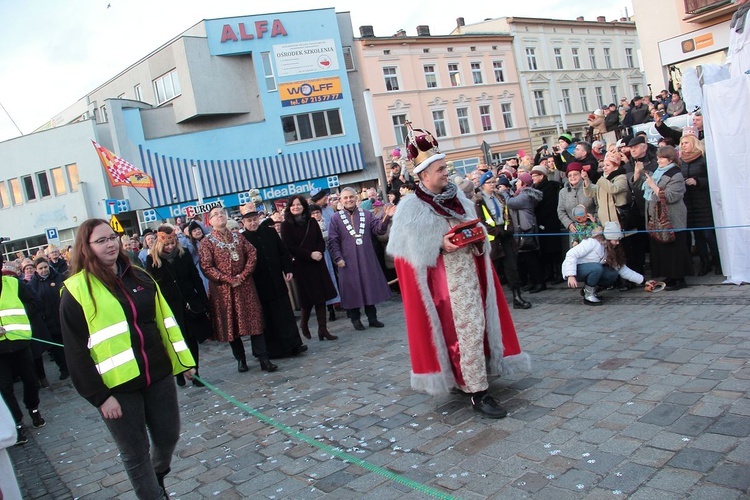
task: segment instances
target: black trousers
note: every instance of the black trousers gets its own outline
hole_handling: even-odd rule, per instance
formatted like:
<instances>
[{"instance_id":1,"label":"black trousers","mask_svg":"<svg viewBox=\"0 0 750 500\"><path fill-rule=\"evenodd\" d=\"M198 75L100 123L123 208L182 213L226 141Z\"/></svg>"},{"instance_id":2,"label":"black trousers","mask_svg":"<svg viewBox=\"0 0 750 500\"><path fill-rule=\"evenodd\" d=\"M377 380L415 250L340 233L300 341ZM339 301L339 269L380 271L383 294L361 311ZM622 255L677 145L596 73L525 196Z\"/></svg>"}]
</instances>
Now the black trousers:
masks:
<instances>
[{"instance_id":1,"label":"black trousers","mask_svg":"<svg viewBox=\"0 0 750 500\"><path fill-rule=\"evenodd\" d=\"M14 394L13 380L14 374L20 376L23 384L23 399L25 407L29 410L37 409L39 405L39 390L30 345L16 351L0 354L0 392L14 419L16 424L20 424L23 419L23 413ZM7 340L3 342L15 342Z\"/></svg>"},{"instance_id":2,"label":"black trousers","mask_svg":"<svg viewBox=\"0 0 750 500\"><path fill-rule=\"evenodd\" d=\"M520 289L521 285L521 281L519 277L518 269L517 256L515 252L513 251L511 238L506 238L499 240L505 256L492 261L496 272L499 275L504 274L507 280L508 286L513 290Z\"/></svg>"},{"instance_id":3,"label":"black trousers","mask_svg":"<svg viewBox=\"0 0 750 500\"><path fill-rule=\"evenodd\" d=\"M250 335L252 354L254 357L265 360L269 359L264 336L262 335ZM233 355L238 361L242 360L246 360L246 354L243 342L242 337L239 337L234 340L229 342Z\"/></svg>"},{"instance_id":4,"label":"black trousers","mask_svg":"<svg viewBox=\"0 0 750 500\"><path fill-rule=\"evenodd\" d=\"M364 309L367 317L369 321L377 320L377 311L375 305L365 305ZM361 316L360 308L347 309L348 317L353 321L360 320Z\"/></svg>"}]
</instances>

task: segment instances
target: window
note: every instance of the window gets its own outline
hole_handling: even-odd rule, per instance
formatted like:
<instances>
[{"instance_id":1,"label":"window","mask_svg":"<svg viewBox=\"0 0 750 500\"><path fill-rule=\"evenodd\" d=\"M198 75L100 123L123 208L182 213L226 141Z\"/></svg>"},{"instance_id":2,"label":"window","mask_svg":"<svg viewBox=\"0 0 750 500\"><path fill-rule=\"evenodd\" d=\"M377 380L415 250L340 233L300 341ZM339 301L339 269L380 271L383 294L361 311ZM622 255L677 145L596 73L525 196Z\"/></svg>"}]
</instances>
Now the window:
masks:
<instances>
[{"instance_id":1,"label":"window","mask_svg":"<svg viewBox=\"0 0 750 500\"><path fill-rule=\"evenodd\" d=\"M468 115L468 108L458 108L456 109L459 127L460 134L470 134L470 127Z\"/></svg>"},{"instance_id":2,"label":"window","mask_svg":"<svg viewBox=\"0 0 750 500\"><path fill-rule=\"evenodd\" d=\"M6 181L0 181L0 208L5 208L10 207L12 203L7 188Z\"/></svg>"},{"instance_id":3,"label":"window","mask_svg":"<svg viewBox=\"0 0 750 500\"><path fill-rule=\"evenodd\" d=\"M180 95L181 93L177 72L176 69L156 79L153 83L156 97L157 105L160 105Z\"/></svg>"},{"instance_id":4,"label":"window","mask_svg":"<svg viewBox=\"0 0 750 500\"><path fill-rule=\"evenodd\" d=\"M383 54L386 55L390 55L391 51L388 49L387 49L383 51Z\"/></svg>"},{"instance_id":5,"label":"window","mask_svg":"<svg viewBox=\"0 0 750 500\"><path fill-rule=\"evenodd\" d=\"M447 135L446 127L445 123L444 110L438 110L432 112L435 134L436 137L443 137Z\"/></svg>"},{"instance_id":6,"label":"window","mask_svg":"<svg viewBox=\"0 0 750 500\"><path fill-rule=\"evenodd\" d=\"M31 175L26 175L21 178L25 193L27 201L31 201L36 200L37 196Z\"/></svg>"},{"instance_id":7,"label":"window","mask_svg":"<svg viewBox=\"0 0 750 500\"><path fill-rule=\"evenodd\" d=\"M610 48L606 47L604 48L603 48L605 60L605 68L607 69L611 69L612 67L611 57L610 52Z\"/></svg>"},{"instance_id":8,"label":"window","mask_svg":"<svg viewBox=\"0 0 750 500\"><path fill-rule=\"evenodd\" d=\"M490 105L479 105L480 120L482 125L482 131L491 131L492 127L490 109Z\"/></svg>"},{"instance_id":9,"label":"window","mask_svg":"<svg viewBox=\"0 0 750 500\"><path fill-rule=\"evenodd\" d=\"M272 62L271 61L270 52L262 52L261 55L262 64L266 83L267 91L273 91L277 90L277 87L273 70Z\"/></svg>"},{"instance_id":10,"label":"window","mask_svg":"<svg viewBox=\"0 0 750 500\"><path fill-rule=\"evenodd\" d=\"M482 84L483 82L481 67L481 63L477 62L473 62L470 64L473 81L474 85Z\"/></svg>"},{"instance_id":11,"label":"window","mask_svg":"<svg viewBox=\"0 0 750 500\"><path fill-rule=\"evenodd\" d=\"M383 72L385 81L386 91L395 91L399 90L398 78L396 72L396 67L384 67Z\"/></svg>"},{"instance_id":12,"label":"window","mask_svg":"<svg viewBox=\"0 0 750 500\"><path fill-rule=\"evenodd\" d=\"M10 191L14 205L20 205L24 202L20 183L18 178L13 178L8 181L9 185Z\"/></svg>"},{"instance_id":13,"label":"window","mask_svg":"<svg viewBox=\"0 0 750 500\"><path fill-rule=\"evenodd\" d=\"M345 64L346 71L353 71L356 69L355 67L353 55L351 46L343 46L343 56Z\"/></svg>"},{"instance_id":14,"label":"window","mask_svg":"<svg viewBox=\"0 0 750 500\"><path fill-rule=\"evenodd\" d=\"M529 70L537 70L537 63L535 53L535 48L534 48L529 47L525 49L526 51L527 65Z\"/></svg>"},{"instance_id":15,"label":"window","mask_svg":"<svg viewBox=\"0 0 750 500\"><path fill-rule=\"evenodd\" d=\"M589 61L591 64L591 69L596 69L596 49L593 47L589 47Z\"/></svg>"},{"instance_id":16,"label":"window","mask_svg":"<svg viewBox=\"0 0 750 500\"><path fill-rule=\"evenodd\" d=\"M547 114L544 99L544 90L533 90L535 104L536 108L537 116L544 116Z\"/></svg>"},{"instance_id":17,"label":"window","mask_svg":"<svg viewBox=\"0 0 750 500\"><path fill-rule=\"evenodd\" d=\"M562 89L562 97L563 105L565 113L572 113L572 112L569 89Z\"/></svg>"},{"instance_id":18,"label":"window","mask_svg":"<svg viewBox=\"0 0 750 500\"><path fill-rule=\"evenodd\" d=\"M638 84L633 84L632 87L633 96L637 96L640 95L639 86Z\"/></svg>"},{"instance_id":19,"label":"window","mask_svg":"<svg viewBox=\"0 0 750 500\"><path fill-rule=\"evenodd\" d=\"M425 78L427 88L437 88L438 84L437 83L437 76L435 72L435 65L424 65L423 67Z\"/></svg>"},{"instance_id":20,"label":"window","mask_svg":"<svg viewBox=\"0 0 750 500\"><path fill-rule=\"evenodd\" d=\"M406 115L393 115L392 118L393 127L397 145L404 145L404 139L407 134L407 130L406 123L407 119Z\"/></svg>"},{"instance_id":21,"label":"window","mask_svg":"<svg viewBox=\"0 0 750 500\"><path fill-rule=\"evenodd\" d=\"M597 106L599 109L603 109L605 107L603 98L602 87L595 87L595 94L597 102Z\"/></svg>"},{"instance_id":22,"label":"window","mask_svg":"<svg viewBox=\"0 0 750 500\"><path fill-rule=\"evenodd\" d=\"M281 118L286 143L316 139L343 134L343 128L339 110L335 109L295 115L285 116Z\"/></svg>"},{"instance_id":23,"label":"window","mask_svg":"<svg viewBox=\"0 0 750 500\"><path fill-rule=\"evenodd\" d=\"M99 115L100 121L97 123L104 123L108 122L108 115L107 111L106 106L102 105L100 108L100 117Z\"/></svg>"},{"instance_id":24,"label":"window","mask_svg":"<svg viewBox=\"0 0 750 500\"><path fill-rule=\"evenodd\" d=\"M457 63L449 63L448 66L448 70L450 82L452 87L461 86L461 79L459 71L459 67Z\"/></svg>"},{"instance_id":25,"label":"window","mask_svg":"<svg viewBox=\"0 0 750 500\"><path fill-rule=\"evenodd\" d=\"M65 179L62 167L57 167L52 169L51 168L51 173L54 187L56 196L62 195L67 193L67 187L66 189Z\"/></svg>"},{"instance_id":26,"label":"window","mask_svg":"<svg viewBox=\"0 0 750 500\"><path fill-rule=\"evenodd\" d=\"M572 56L575 70L576 69L580 69L579 49L577 48L572 48Z\"/></svg>"},{"instance_id":27,"label":"window","mask_svg":"<svg viewBox=\"0 0 750 500\"><path fill-rule=\"evenodd\" d=\"M430 49L428 48L423 48L423 53L429 53L430 51Z\"/></svg>"},{"instance_id":28,"label":"window","mask_svg":"<svg viewBox=\"0 0 750 500\"><path fill-rule=\"evenodd\" d=\"M505 81L504 76L503 61L494 61L493 66L494 76L496 83L500 83Z\"/></svg>"},{"instance_id":29,"label":"window","mask_svg":"<svg viewBox=\"0 0 750 500\"><path fill-rule=\"evenodd\" d=\"M67 174L69 182L71 192L77 192L79 189L79 185L80 183L77 165L76 163L66 165Z\"/></svg>"},{"instance_id":30,"label":"window","mask_svg":"<svg viewBox=\"0 0 750 500\"><path fill-rule=\"evenodd\" d=\"M586 88L579 88L579 93L582 109L584 112L588 110L589 108L588 109L587 95Z\"/></svg>"},{"instance_id":31,"label":"window","mask_svg":"<svg viewBox=\"0 0 750 500\"><path fill-rule=\"evenodd\" d=\"M610 86L611 97L611 101L612 103L616 103L618 102L617 95L617 86Z\"/></svg>"},{"instance_id":32,"label":"window","mask_svg":"<svg viewBox=\"0 0 750 500\"><path fill-rule=\"evenodd\" d=\"M634 68L633 49L631 48L625 48L626 62L627 67L630 68Z\"/></svg>"},{"instance_id":33,"label":"window","mask_svg":"<svg viewBox=\"0 0 750 500\"><path fill-rule=\"evenodd\" d=\"M513 123L512 111L512 107L510 103L501 103L501 112L503 119L505 129L513 128L514 124Z\"/></svg>"},{"instance_id":34,"label":"window","mask_svg":"<svg viewBox=\"0 0 750 500\"><path fill-rule=\"evenodd\" d=\"M51 191L47 174L47 172L44 171L36 173L37 183L39 190L39 194L42 198L46 197L51 196Z\"/></svg>"},{"instance_id":35,"label":"window","mask_svg":"<svg viewBox=\"0 0 750 500\"><path fill-rule=\"evenodd\" d=\"M564 69L563 62L563 60L561 52L561 48L554 48L554 55L557 69L561 70Z\"/></svg>"},{"instance_id":36,"label":"window","mask_svg":"<svg viewBox=\"0 0 750 500\"><path fill-rule=\"evenodd\" d=\"M143 101L142 90L141 86L142 85L138 84L134 86L134 92L135 100L142 101Z\"/></svg>"}]
</instances>

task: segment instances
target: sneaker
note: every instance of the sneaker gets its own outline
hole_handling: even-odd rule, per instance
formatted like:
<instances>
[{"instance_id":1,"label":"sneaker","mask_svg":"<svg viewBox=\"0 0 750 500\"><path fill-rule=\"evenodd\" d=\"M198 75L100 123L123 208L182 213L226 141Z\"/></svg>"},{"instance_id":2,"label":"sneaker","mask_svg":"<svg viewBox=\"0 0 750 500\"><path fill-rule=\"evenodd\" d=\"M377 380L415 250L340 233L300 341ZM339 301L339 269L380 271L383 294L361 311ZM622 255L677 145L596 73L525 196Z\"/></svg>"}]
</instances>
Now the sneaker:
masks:
<instances>
[{"instance_id":1,"label":"sneaker","mask_svg":"<svg viewBox=\"0 0 750 500\"><path fill-rule=\"evenodd\" d=\"M38 409L34 409L29 412L32 419L33 427L36 428L40 428L46 425L46 422L42 417Z\"/></svg>"},{"instance_id":2,"label":"sneaker","mask_svg":"<svg viewBox=\"0 0 750 500\"><path fill-rule=\"evenodd\" d=\"M18 445L22 445L28 442L28 438L24 427L22 424L18 424L17 426L16 424L17 436L17 440L15 444Z\"/></svg>"}]
</instances>

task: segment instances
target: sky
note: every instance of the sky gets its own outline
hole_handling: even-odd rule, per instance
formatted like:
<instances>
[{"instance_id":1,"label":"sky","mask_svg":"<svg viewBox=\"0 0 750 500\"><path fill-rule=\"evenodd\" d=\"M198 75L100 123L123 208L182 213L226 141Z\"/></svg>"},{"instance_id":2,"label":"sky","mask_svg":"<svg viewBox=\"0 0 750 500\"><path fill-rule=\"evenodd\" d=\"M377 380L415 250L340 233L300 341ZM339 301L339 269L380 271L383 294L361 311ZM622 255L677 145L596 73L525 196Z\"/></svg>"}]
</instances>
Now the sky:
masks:
<instances>
[{"instance_id":1,"label":"sky","mask_svg":"<svg viewBox=\"0 0 750 500\"><path fill-rule=\"evenodd\" d=\"M272 10L271 3L237 0L0 0L0 106L0 142L33 131L100 85L201 20L217 18L332 7L338 12L350 12L355 37L361 25L372 25L376 36L388 36L403 28L410 37L416 35L416 25L427 24L434 36L448 34L456 27L456 18L463 17L468 25L489 18L513 16L571 19L581 16L593 21L598 16L605 16L608 21L632 14L632 0L535 0L523 2L469 0L465 1L381 0L370 2L359 0L287 0Z\"/></svg>"}]
</instances>

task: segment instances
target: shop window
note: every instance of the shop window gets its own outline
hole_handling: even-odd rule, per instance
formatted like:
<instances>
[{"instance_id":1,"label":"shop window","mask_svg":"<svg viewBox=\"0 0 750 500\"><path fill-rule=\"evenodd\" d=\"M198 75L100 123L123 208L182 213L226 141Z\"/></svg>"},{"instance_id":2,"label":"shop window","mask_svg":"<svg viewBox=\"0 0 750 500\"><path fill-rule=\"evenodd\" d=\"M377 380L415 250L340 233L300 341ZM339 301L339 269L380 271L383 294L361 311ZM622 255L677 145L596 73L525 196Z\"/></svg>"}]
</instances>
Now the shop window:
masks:
<instances>
[{"instance_id":1,"label":"shop window","mask_svg":"<svg viewBox=\"0 0 750 500\"><path fill-rule=\"evenodd\" d=\"M286 143L291 143L340 135L344 133L339 109L285 116L281 118Z\"/></svg>"}]
</instances>

